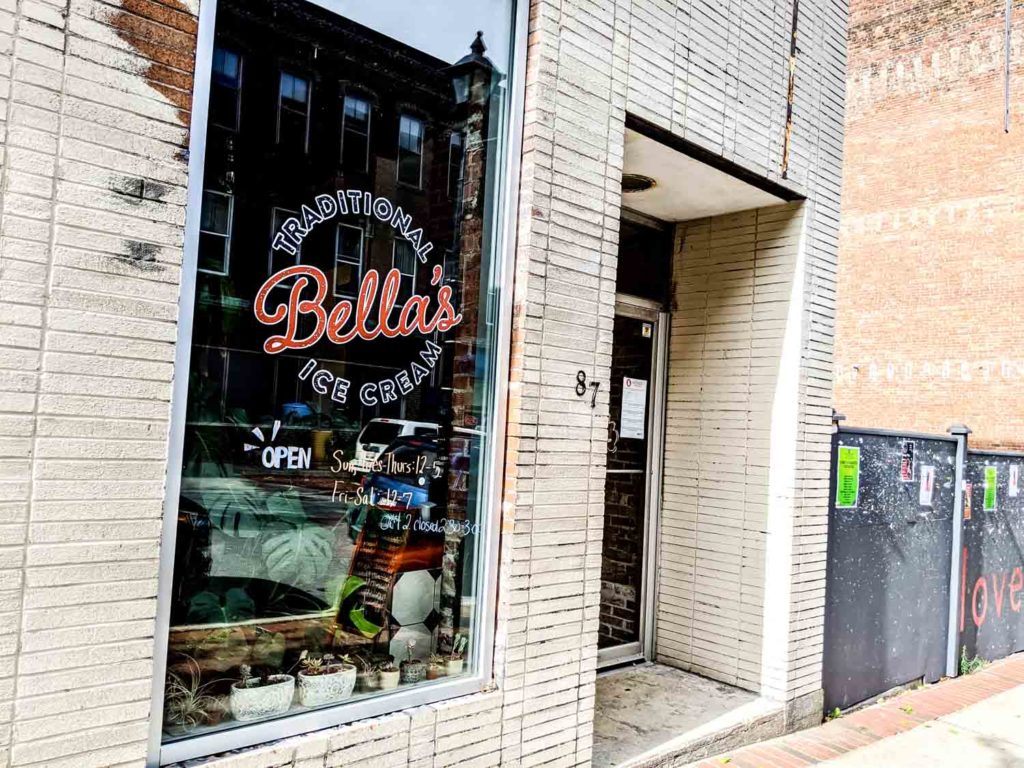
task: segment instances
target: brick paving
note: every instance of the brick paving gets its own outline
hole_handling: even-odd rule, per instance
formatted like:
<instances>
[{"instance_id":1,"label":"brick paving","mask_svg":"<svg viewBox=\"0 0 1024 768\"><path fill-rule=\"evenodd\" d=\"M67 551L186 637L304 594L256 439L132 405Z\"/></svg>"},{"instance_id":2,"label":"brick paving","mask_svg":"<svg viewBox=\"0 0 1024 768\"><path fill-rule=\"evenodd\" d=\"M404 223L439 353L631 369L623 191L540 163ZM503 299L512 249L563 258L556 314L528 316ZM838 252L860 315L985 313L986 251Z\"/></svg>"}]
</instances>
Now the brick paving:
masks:
<instances>
[{"instance_id":1,"label":"brick paving","mask_svg":"<svg viewBox=\"0 0 1024 768\"><path fill-rule=\"evenodd\" d=\"M968 676L952 679L900 694L817 727L732 751L691 764L691 768L722 768L723 764L735 768L800 768L821 763L955 712L1024 683L1024 652L996 662Z\"/></svg>"}]
</instances>

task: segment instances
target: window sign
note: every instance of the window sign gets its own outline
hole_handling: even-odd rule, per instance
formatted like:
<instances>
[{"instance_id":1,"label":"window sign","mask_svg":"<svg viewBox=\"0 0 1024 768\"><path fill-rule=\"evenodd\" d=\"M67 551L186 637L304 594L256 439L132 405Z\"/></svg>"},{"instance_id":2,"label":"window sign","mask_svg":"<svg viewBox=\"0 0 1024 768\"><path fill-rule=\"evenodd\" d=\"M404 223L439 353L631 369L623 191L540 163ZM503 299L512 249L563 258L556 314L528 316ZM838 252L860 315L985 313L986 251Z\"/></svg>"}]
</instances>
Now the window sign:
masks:
<instances>
[{"instance_id":1,"label":"window sign","mask_svg":"<svg viewBox=\"0 0 1024 768\"><path fill-rule=\"evenodd\" d=\"M506 60L489 60L485 41L493 35L500 51L511 50L512 5L496 0L475 16L472 3L456 19L426 11L420 2L390 1L360 6L358 23L339 14L331 2L218 0L189 369L178 378L188 384L172 578L163 588L170 605L162 723L163 748L176 760L201 754L204 734L232 732L238 745L277 738L306 713L330 709L341 723L363 701L397 697L395 707L438 698L445 682L480 679L481 641L494 617L480 616L491 515L487 482L496 393L495 305L503 294L496 242L502 227L500 190L507 129ZM415 20L417 40L433 27L439 31L429 51L388 35L395 13ZM230 103L244 105L245 120L232 122ZM503 25L490 23L498 7L505 9Z\"/></svg>"}]
</instances>

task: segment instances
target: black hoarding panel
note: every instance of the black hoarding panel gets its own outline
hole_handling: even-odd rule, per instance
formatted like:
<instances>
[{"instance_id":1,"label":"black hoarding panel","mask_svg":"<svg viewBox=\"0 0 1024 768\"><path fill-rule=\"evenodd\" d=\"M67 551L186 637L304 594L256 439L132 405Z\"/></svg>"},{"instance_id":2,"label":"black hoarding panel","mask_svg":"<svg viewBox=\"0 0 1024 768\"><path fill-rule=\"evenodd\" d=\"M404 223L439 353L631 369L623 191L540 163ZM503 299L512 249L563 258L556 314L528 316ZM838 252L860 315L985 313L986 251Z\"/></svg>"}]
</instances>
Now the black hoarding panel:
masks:
<instances>
[{"instance_id":1,"label":"black hoarding panel","mask_svg":"<svg viewBox=\"0 0 1024 768\"><path fill-rule=\"evenodd\" d=\"M962 567L959 600L960 644L963 653L972 658L976 655L989 660L1000 658L1024 649L1024 494L1021 484L1021 474L1024 469L1024 455L997 454L971 451L968 456L964 480L969 484L969 504L965 504L962 549Z\"/></svg>"},{"instance_id":2,"label":"black hoarding panel","mask_svg":"<svg viewBox=\"0 0 1024 768\"><path fill-rule=\"evenodd\" d=\"M842 431L835 436L829 526L823 681L826 709L845 708L916 679L936 680L944 674L945 666L954 493L956 442L952 440Z\"/></svg>"}]
</instances>

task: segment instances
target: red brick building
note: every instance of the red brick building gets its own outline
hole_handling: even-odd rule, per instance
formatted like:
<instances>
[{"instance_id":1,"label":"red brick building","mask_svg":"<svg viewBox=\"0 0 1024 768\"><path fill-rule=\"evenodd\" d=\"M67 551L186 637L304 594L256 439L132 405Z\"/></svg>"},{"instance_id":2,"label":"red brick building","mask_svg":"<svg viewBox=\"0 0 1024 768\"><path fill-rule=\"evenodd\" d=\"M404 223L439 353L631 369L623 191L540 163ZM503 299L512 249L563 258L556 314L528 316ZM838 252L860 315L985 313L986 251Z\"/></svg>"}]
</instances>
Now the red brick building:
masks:
<instances>
[{"instance_id":1,"label":"red brick building","mask_svg":"<svg viewBox=\"0 0 1024 768\"><path fill-rule=\"evenodd\" d=\"M939 432L955 421L971 426L973 445L1014 448L1024 447L1024 342L1024 237L1024 2L1013 2L1009 46L1009 131L1005 125L1006 3L999 0L853 0L850 13L848 86L837 323L835 405L850 425Z\"/></svg>"}]
</instances>

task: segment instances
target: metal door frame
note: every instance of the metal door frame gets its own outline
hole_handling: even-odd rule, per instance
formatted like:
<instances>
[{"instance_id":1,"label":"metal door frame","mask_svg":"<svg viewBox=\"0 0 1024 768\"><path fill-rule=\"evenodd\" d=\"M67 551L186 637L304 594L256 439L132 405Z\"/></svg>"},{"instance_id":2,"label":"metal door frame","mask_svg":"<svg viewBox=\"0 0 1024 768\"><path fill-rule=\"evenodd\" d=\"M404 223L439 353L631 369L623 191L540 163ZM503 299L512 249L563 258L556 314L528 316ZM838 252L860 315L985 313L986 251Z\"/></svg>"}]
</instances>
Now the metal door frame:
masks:
<instances>
[{"instance_id":1,"label":"metal door frame","mask_svg":"<svg viewBox=\"0 0 1024 768\"><path fill-rule=\"evenodd\" d=\"M657 590L655 578L657 570L657 545L660 531L662 476L664 448L665 391L667 380L667 331L669 315L659 302L618 293L616 299L615 314L652 323L653 329L651 370L649 375L650 401L647 417L648 442L647 446L645 504L640 610L639 641L598 650L598 668L654 659L655 649L655 613Z\"/></svg>"}]
</instances>

